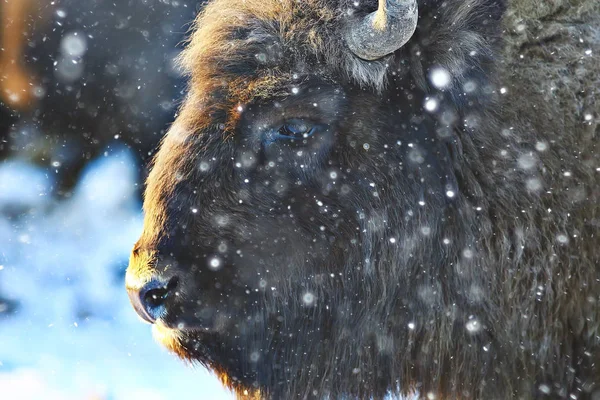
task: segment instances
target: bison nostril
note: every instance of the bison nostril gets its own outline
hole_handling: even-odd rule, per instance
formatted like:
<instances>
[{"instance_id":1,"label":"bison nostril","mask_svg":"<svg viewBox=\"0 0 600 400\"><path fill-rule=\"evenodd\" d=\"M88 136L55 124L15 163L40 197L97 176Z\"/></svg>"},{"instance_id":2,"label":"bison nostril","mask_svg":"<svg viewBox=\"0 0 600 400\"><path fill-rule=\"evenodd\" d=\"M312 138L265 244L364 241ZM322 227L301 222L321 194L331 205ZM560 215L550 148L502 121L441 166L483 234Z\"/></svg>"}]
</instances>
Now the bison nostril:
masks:
<instances>
[{"instance_id":1,"label":"bison nostril","mask_svg":"<svg viewBox=\"0 0 600 400\"><path fill-rule=\"evenodd\" d=\"M177 286L177 278L172 278L166 286L153 288L146 291L143 301L147 304L148 307L153 308L159 307L163 305L170 294L174 292Z\"/></svg>"},{"instance_id":2,"label":"bison nostril","mask_svg":"<svg viewBox=\"0 0 600 400\"><path fill-rule=\"evenodd\" d=\"M178 279L174 277L167 282L158 279L154 279L145 284L140 290L128 290L130 300L135 310L141 318L150 323L154 323L165 311L165 304L168 298L174 294L178 284Z\"/></svg>"}]
</instances>

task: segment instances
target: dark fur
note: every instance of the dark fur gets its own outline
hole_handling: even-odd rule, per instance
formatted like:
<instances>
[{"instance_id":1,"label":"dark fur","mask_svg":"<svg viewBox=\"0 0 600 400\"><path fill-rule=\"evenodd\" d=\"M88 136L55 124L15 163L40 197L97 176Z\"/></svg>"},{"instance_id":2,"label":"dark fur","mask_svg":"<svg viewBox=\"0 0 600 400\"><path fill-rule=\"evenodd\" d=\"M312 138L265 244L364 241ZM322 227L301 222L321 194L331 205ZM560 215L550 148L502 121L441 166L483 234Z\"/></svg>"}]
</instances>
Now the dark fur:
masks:
<instances>
[{"instance_id":1,"label":"dark fur","mask_svg":"<svg viewBox=\"0 0 600 400\"><path fill-rule=\"evenodd\" d=\"M245 392L260 398L382 398L387 394L414 392L437 399L592 398L600 382L599 247L598 96L598 7L593 0L560 2L532 7L531 0L514 1L502 27L503 0L420 0L420 19L415 37L392 56L371 63L349 54L340 35L348 20L374 10L376 1L363 1L349 18L350 1L215 0L206 10L182 60L191 77L189 96L156 158L146 191L144 232L133 251L129 276L180 276L178 295L170 302L162 324L173 329L164 343L180 356L210 366L242 397ZM262 126L281 119L281 114L326 122L330 129L301 148L275 143L265 148L256 137ZM454 80L444 92L433 88L428 77L434 67L447 69ZM430 114L422 108L427 97L439 100L439 111ZM214 254L224 262L216 273L207 267ZM315 296L307 305L306 292Z\"/></svg>"}]
</instances>

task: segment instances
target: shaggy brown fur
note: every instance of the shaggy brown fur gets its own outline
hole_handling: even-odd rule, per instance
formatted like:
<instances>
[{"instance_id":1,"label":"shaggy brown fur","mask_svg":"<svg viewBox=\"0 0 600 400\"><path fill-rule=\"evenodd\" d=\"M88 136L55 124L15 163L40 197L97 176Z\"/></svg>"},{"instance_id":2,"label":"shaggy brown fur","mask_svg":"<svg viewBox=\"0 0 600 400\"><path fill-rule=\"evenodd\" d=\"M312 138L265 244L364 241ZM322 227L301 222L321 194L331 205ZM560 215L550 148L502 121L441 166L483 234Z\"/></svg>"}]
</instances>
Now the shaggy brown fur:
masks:
<instances>
[{"instance_id":1,"label":"shaggy brown fur","mask_svg":"<svg viewBox=\"0 0 600 400\"><path fill-rule=\"evenodd\" d=\"M202 13L181 62L190 77L189 94L157 156L146 190L144 231L133 252L127 275L128 289L137 291L154 279L179 278L178 295L168 300L155 328L159 340L182 357L211 367L242 398L247 394L266 399L317 398L376 398L417 391L424 399L595 398L600 395L600 154L598 147L600 108L600 3L594 0L513 0L505 11L501 0L420 0L420 22L412 40L393 55L369 63L350 54L341 34L347 21L373 10L375 3L319 0L213 0ZM281 116L281 111L298 119L311 114L332 126L299 165L292 162L303 153L257 143L255 134ZM433 68L443 68L452 78L449 87L438 91L429 80ZM226 268L207 273L207 260L220 253ZM429 97L439 101L439 112L431 117L421 106ZM302 104L292 96L291 87L300 87ZM332 185L331 168L341 177ZM311 112L304 107L313 102L320 105Z\"/></svg>"}]
</instances>

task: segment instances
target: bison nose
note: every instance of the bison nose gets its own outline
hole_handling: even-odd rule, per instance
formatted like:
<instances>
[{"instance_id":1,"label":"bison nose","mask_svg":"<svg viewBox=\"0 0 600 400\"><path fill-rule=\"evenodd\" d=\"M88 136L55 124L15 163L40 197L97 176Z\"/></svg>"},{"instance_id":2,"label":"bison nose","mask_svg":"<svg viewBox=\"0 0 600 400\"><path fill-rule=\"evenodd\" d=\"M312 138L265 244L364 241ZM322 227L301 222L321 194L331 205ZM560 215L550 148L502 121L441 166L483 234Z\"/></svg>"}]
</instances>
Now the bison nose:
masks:
<instances>
[{"instance_id":1,"label":"bison nose","mask_svg":"<svg viewBox=\"0 0 600 400\"><path fill-rule=\"evenodd\" d=\"M127 289L130 300L135 310L142 319L150 323L154 323L165 311L165 305L168 299L175 294L178 283L177 277L173 277L169 281L165 281L157 279L152 279L139 289Z\"/></svg>"}]
</instances>

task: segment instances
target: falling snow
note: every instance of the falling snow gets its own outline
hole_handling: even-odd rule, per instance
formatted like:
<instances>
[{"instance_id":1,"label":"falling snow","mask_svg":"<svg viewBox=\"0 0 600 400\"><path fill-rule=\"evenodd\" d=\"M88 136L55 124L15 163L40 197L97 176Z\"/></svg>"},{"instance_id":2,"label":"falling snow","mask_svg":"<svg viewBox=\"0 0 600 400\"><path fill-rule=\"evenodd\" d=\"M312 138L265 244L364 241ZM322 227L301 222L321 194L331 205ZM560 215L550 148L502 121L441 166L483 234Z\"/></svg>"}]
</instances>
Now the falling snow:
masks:
<instances>
[{"instance_id":1,"label":"falling snow","mask_svg":"<svg viewBox=\"0 0 600 400\"><path fill-rule=\"evenodd\" d=\"M534 272L525 290L528 301L545 310L556 293L567 265L557 275L530 250L541 241L552 253L552 263L570 251L574 266L583 253L580 246L597 223L592 217L584 228L569 225L577 216L552 201L566 197L575 208L595 194L585 186L585 179L600 168L592 150L558 152L576 137L568 130L553 138L526 123L498 123L487 137L488 114L478 109L490 99L502 103L536 91L551 104L572 85L577 88L576 111L554 114L547 124L559 126L570 118L592 138L598 131L598 110L588 93L585 66L598 60L597 47L583 25L574 30L575 40L558 52L571 55L568 67L535 90L508 80L490 84L479 62L489 56L485 37L477 47L443 40L442 57L429 52L425 31L402 52L373 62L351 57L342 61L354 65L357 80L374 68L394 75L379 93L373 85L360 85L360 92L382 97L395 82L405 83L399 104L384 97L403 122L373 127L364 121L384 119L374 107L351 112L368 116L351 135L339 128L353 121L342 113L353 105L345 83L330 93L323 89L337 79L332 71L315 95L306 78L311 66L290 58L292 68L272 105L276 112L261 119L255 132L251 129L256 110L271 104L262 98L255 104L227 98L227 106L207 136L174 129L167 135L177 147L220 138L232 120L251 121L229 138L243 149L220 158L195 152L159 179L172 180L179 196L164 208L184 214L176 227L225 233L217 238L202 238L203 251L190 268L199 270L204 278L232 272L237 265L260 265L260 269L235 273L235 286L216 282L224 303L246 277L245 294L277 300L277 307L292 305L310 319L324 315L336 324L360 314L377 346L369 349L347 346L344 351L393 353L397 342L360 306L374 299L341 295L355 314L334 307L330 293L333 287L352 287L351 277L360 276L372 296L381 296L389 289L403 306L402 317L386 316L410 350L447 320L470 338L469 350L494 361L500 348L489 333L498 314L487 315L489 293L523 269L504 268L505 277L493 276L493 286L477 274L490 269L483 258L493 240L483 236L489 231L506 241L496 260L508 264L514 258L532 261ZM155 344L147 325L139 323L122 286L130 252L142 229L141 191L158 144L172 122L186 94L186 80L177 60L187 24L196 15L197 5L177 0L142 1L143 13L127 2L83 2L77 7L49 1L49 12L37 17L25 43L26 60L35 74L24 90L4 93L3 102L37 101L40 108L3 116L8 134L0 138L0 150L17 150L0 163L0 384L3 394L16 392L22 399L149 399L187 398L201 387L203 397L217 400L233 398L205 369L189 369ZM307 109L294 140L266 146L295 117L285 106L290 100ZM540 380L528 390L539 395L575 399L583 394ZM277 46L247 54L253 66L269 67L283 54ZM519 17L506 32L524 38L544 28ZM272 355L255 342L242 357L259 366ZM514 212L513 231L506 235L491 225L506 212ZM330 248L356 258L338 267L321 252ZM305 279L289 265L288 255L295 247L307 251L295 257L309 276ZM537 55L524 45L514 60L531 69ZM348 15L358 19L372 5L362 1L348 2ZM373 375L373 370L349 363L346 370L357 380ZM478 166L473 175L454 174L456 165L466 160ZM518 317L527 327L544 322L524 308ZM451 288L456 277L468 279L455 304ZM378 288L373 279L393 267L393 279ZM242 187L220 193L228 179L212 179L220 173ZM534 229L555 218L559 221L537 238ZM328 159L329 146L352 161ZM429 275L429 267L440 259L449 264ZM250 224L224 204L251 214ZM352 157L377 161L370 170ZM550 59L556 50L550 40L543 52ZM321 332L290 330L290 337ZM494 197L510 205L506 210L489 200ZM437 399L438 393L426 392L414 397ZM194 104L198 116L211 105ZM487 172L501 178L500 185L483 175ZM175 323L179 329L190 329L190 321ZM185 188L189 176L202 181ZM478 148L490 157L472 157ZM464 29L460 23L448 29L450 33ZM333 108L337 123L326 121ZM512 184L520 190L516 195L506 189ZM273 225L253 230L263 220ZM286 68L274 67L269 73L276 75ZM482 184L474 189L467 183L470 179ZM316 273L314 264L331 268ZM344 103L331 103L342 92ZM256 193L265 194L266 201L256 201ZM515 345L531 346L523 337ZM282 269L287 281L276 280ZM322 121L327 128L311 130ZM385 204L391 198L401 206ZM327 398L315 390L311 396ZM216 86L229 87L225 79ZM542 113L545 104L534 104ZM410 112L402 107L412 101ZM182 289L176 296L190 295Z\"/></svg>"},{"instance_id":2,"label":"falling snow","mask_svg":"<svg viewBox=\"0 0 600 400\"><path fill-rule=\"evenodd\" d=\"M431 82L435 88L440 89L444 89L448 88L451 83L451 78L450 74L446 69L437 67L439 68L433 68L429 76Z\"/></svg>"},{"instance_id":3,"label":"falling snow","mask_svg":"<svg viewBox=\"0 0 600 400\"><path fill-rule=\"evenodd\" d=\"M465 327L468 332L472 334L478 333L482 328L481 324L478 319L472 318L474 319L470 319L466 324Z\"/></svg>"}]
</instances>

